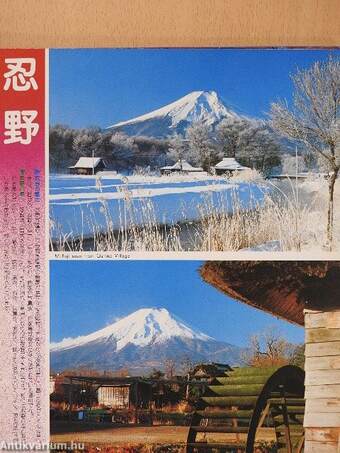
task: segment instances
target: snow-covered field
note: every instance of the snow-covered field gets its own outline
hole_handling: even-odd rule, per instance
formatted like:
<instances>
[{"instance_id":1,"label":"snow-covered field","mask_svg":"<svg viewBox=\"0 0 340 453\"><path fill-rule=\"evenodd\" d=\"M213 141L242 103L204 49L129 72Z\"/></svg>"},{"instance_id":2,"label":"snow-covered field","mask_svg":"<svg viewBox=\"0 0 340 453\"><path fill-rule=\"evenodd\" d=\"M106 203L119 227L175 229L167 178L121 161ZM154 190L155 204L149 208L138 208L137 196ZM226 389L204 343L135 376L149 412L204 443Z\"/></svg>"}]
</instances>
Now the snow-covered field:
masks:
<instances>
[{"instance_id":1,"label":"snow-covered field","mask_svg":"<svg viewBox=\"0 0 340 453\"><path fill-rule=\"evenodd\" d=\"M207 251L247 250L256 252L267 251L320 251L325 249L328 189L325 178L314 175L302 180L264 180L255 174L246 182L245 173L229 179L203 174L161 176L137 175L126 177L112 173L104 172L97 176L51 175L50 180L50 233L54 250L75 250L176 251L186 250ZM340 248L340 218L336 208L340 201L340 190L338 182L335 188L334 251Z\"/></svg>"},{"instance_id":2,"label":"snow-covered field","mask_svg":"<svg viewBox=\"0 0 340 453\"><path fill-rule=\"evenodd\" d=\"M232 198L236 193L244 208L249 207L255 200L260 201L264 193L263 188L247 183L233 183L224 178L204 174L196 175L146 176L132 176L126 177L105 172L97 176L55 175L50 175L50 202L51 236L52 240L58 239L61 231L66 235L89 237L93 236L93 224L100 231L105 232L110 217L110 227L114 230L118 230L126 220L126 211L132 204L134 208L134 223L140 225L145 222L148 199L152 201L152 212L153 220L159 224L172 224L197 220L200 216L197 205L202 205L207 196L214 206L224 212L230 212L232 208Z\"/></svg>"}]
</instances>

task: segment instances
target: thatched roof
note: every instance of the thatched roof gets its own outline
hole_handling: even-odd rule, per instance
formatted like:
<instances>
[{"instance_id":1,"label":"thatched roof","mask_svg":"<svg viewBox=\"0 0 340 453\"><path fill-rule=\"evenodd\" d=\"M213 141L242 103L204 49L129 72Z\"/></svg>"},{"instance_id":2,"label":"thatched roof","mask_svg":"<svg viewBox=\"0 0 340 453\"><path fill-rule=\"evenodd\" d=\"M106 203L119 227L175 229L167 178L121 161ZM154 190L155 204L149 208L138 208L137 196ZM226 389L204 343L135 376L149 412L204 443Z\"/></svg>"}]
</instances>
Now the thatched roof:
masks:
<instances>
[{"instance_id":1,"label":"thatched roof","mask_svg":"<svg viewBox=\"0 0 340 453\"><path fill-rule=\"evenodd\" d=\"M312 262L302 261L263 261L259 262L253 261L209 261L203 265L200 271L201 275L204 280L232 298L243 302L252 306L299 325L304 325L303 311L305 308L327 310L334 308L340 308L340 261L316 261Z\"/></svg>"},{"instance_id":2,"label":"thatched roof","mask_svg":"<svg viewBox=\"0 0 340 453\"><path fill-rule=\"evenodd\" d=\"M89 169L96 168L103 159L100 157L80 157L77 162L74 166L70 166L69 168L87 168ZM104 164L105 166L105 161Z\"/></svg>"},{"instance_id":3,"label":"thatched roof","mask_svg":"<svg viewBox=\"0 0 340 453\"><path fill-rule=\"evenodd\" d=\"M175 170L191 172L202 172L203 170L203 168L199 167L194 167L185 160L181 160L183 161L178 161L173 165L161 167L161 170Z\"/></svg>"},{"instance_id":4,"label":"thatched roof","mask_svg":"<svg viewBox=\"0 0 340 453\"><path fill-rule=\"evenodd\" d=\"M246 167L240 164L235 158L225 157L220 162L216 164L214 168L216 169L223 170L230 170L232 171L249 169L249 167Z\"/></svg>"}]
</instances>

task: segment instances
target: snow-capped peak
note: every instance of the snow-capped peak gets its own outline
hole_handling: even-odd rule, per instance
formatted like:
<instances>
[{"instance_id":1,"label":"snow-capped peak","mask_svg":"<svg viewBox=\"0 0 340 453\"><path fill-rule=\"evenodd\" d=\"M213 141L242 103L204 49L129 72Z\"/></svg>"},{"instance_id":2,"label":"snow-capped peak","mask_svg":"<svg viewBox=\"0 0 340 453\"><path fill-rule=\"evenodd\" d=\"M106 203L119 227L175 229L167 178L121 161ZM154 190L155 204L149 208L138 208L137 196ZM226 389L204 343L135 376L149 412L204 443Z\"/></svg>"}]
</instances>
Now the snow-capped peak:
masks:
<instances>
[{"instance_id":1,"label":"snow-capped peak","mask_svg":"<svg viewBox=\"0 0 340 453\"><path fill-rule=\"evenodd\" d=\"M115 350L119 351L129 344L141 347L153 344L163 343L175 337L196 340L209 341L214 339L198 331L194 330L182 321L170 313L164 308L143 308L127 316L104 328L90 334L73 338L66 338L59 342L50 344L50 351L59 351L73 348L87 344L87 343L112 341L115 345Z\"/></svg>"},{"instance_id":2,"label":"snow-capped peak","mask_svg":"<svg viewBox=\"0 0 340 453\"><path fill-rule=\"evenodd\" d=\"M182 122L189 123L199 121L212 125L223 118L228 117L236 118L239 116L227 108L219 98L215 91L194 91L181 98L165 106L145 114L126 121L123 121L108 127L111 128L120 128L126 126L130 126L152 120L167 120L169 129L175 129Z\"/></svg>"}]
</instances>

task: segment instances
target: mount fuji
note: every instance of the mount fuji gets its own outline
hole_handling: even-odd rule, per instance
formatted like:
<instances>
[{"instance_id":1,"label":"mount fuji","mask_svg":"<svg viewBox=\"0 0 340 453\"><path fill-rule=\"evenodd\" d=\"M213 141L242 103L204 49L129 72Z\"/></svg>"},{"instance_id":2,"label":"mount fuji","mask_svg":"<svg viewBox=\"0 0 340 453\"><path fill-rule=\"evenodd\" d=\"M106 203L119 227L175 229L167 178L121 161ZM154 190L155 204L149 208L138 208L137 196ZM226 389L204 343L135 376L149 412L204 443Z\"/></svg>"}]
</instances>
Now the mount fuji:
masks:
<instances>
[{"instance_id":1,"label":"mount fuji","mask_svg":"<svg viewBox=\"0 0 340 453\"><path fill-rule=\"evenodd\" d=\"M226 107L215 91L194 91L175 101L158 109L132 119L114 124L108 127L108 129L122 131L129 135L149 136L159 138L164 138L175 133L184 133L187 127L194 122L201 122L213 126L219 122L222 118L241 118L236 113Z\"/></svg>"},{"instance_id":2,"label":"mount fuji","mask_svg":"<svg viewBox=\"0 0 340 453\"><path fill-rule=\"evenodd\" d=\"M117 370L126 366L131 374L146 372L154 368L162 368L165 360L170 358L179 361L187 357L193 362L223 362L232 365L240 363L243 349L217 340L191 327L163 308L143 308L95 332L75 338L68 338L56 343L51 343L50 348L51 370L56 371L86 367L99 370Z\"/></svg>"}]
</instances>

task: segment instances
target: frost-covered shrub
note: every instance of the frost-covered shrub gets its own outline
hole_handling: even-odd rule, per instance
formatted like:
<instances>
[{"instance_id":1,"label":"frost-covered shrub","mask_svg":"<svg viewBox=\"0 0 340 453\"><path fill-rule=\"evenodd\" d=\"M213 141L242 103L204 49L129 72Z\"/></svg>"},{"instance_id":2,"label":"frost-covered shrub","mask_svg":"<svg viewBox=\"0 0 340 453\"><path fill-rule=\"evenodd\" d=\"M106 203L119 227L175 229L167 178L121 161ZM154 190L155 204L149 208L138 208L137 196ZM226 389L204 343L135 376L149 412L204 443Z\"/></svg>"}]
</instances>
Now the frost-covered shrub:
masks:
<instances>
[{"instance_id":1,"label":"frost-covered shrub","mask_svg":"<svg viewBox=\"0 0 340 453\"><path fill-rule=\"evenodd\" d=\"M282 174L287 175L294 175L297 173L306 172L308 169L302 156L295 156L287 154L284 154L281 160L282 164Z\"/></svg>"},{"instance_id":2,"label":"frost-covered shrub","mask_svg":"<svg viewBox=\"0 0 340 453\"><path fill-rule=\"evenodd\" d=\"M258 184L264 183L264 179L262 174L257 170L255 169L248 169L246 170L238 171L234 172L230 179L233 182L245 182L260 183Z\"/></svg>"},{"instance_id":3,"label":"frost-covered shrub","mask_svg":"<svg viewBox=\"0 0 340 453\"><path fill-rule=\"evenodd\" d=\"M93 250L102 251L182 251L186 250L197 251L235 251L243 249L255 249L259 246L275 242L279 251L323 250L326 236L325 223L319 221L326 215L327 182L322 178L301 183L293 178L277 182L265 181L262 188L264 196L260 200L254 195L245 207L236 186L230 197L226 197L221 193L205 193L197 205L197 219L188 222L185 204L183 208L183 222L160 225L152 197L136 199L130 197L128 181L123 189L124 198L119 201L119 227L116 227L117 219L113 219L106 200L102 200L102 212L106 221L104 233L94 211L90 211L84 218L84 222L92 226L93 236ZM51 219L52 236L60 239L50 244L52 250L83 250L86 245L82 235L76 238L69 234L63 234L62 227ZM336 231L340 231L340 221L336 222ZM251 171L253 177L258 172Z\"/></svg>"},{"instance_id":4,"label":"frost-covered shrub","mask_svg":"<svg viewBox=\"0 0 340 453\"><path fill-rule=\"evenodd\" d=\"M135 176L141 176L145 177L150 176L159 176L159 172L158 170L154 170L149 166L144 167L142 166L138 166L134 167L132 175Z\"/></svg>"}]
</instances>

